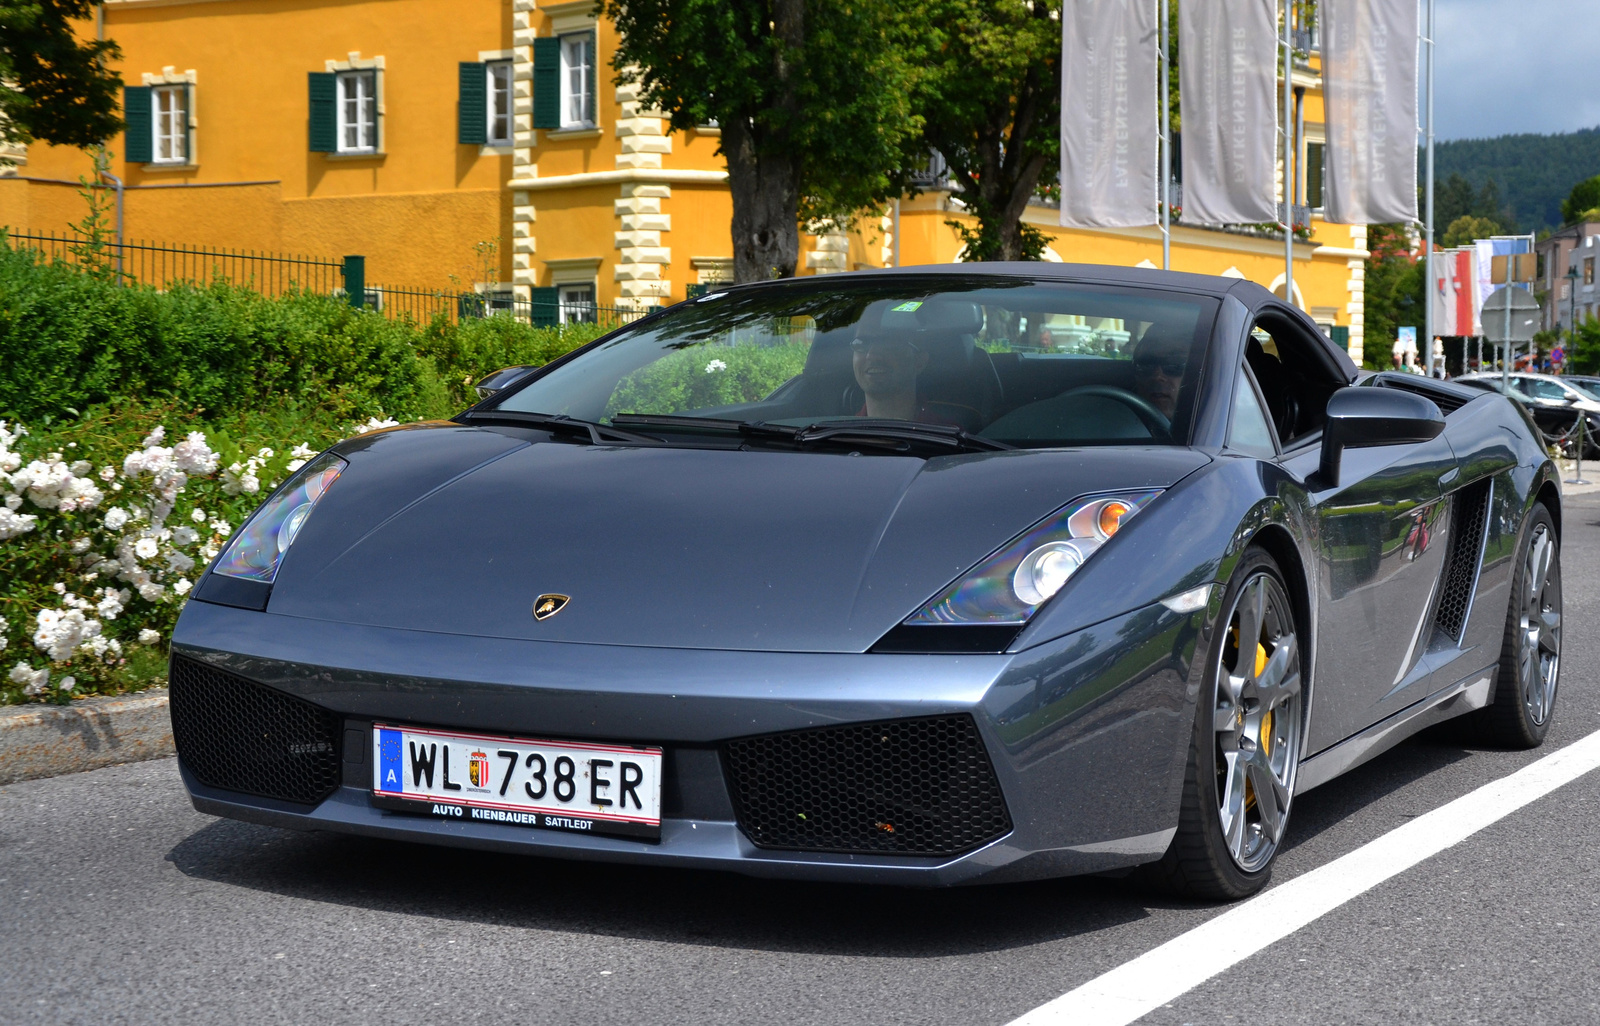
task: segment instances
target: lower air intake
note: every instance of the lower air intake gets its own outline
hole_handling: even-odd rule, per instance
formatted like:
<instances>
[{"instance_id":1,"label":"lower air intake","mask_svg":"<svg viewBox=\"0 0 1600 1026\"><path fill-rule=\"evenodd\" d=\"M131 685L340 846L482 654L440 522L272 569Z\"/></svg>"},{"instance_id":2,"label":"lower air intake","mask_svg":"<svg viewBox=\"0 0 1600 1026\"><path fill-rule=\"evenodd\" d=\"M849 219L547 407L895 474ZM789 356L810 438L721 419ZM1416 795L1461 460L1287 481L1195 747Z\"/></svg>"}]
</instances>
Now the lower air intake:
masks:
<instances>
[{"instance_id":1,"label":"lower air intake","mask_svg":"<svg viewBox=\"0 0 1600 1026\"><path fill-rule=\"evenodd\" d=\"M332 794L340 782L339 719L335 714L280 691L182 657L173 656L169 677L169 706L177 752L187 768L207 786L302 804L316 804Z\"/></svg>"},{"instance_id":2,"label":"lower air intake","mask_svg":"<svg viewBox=\"0 0 1600 1026\"><path fill-rule=\"evenodd\" d=\"M740 827L757 847L833 852L947 856L968 852L1011 831L1011 820L984 745L971 716L962 714L788 732L728 742L725 751L731 788Z\"/></svg>"}]
</instances>

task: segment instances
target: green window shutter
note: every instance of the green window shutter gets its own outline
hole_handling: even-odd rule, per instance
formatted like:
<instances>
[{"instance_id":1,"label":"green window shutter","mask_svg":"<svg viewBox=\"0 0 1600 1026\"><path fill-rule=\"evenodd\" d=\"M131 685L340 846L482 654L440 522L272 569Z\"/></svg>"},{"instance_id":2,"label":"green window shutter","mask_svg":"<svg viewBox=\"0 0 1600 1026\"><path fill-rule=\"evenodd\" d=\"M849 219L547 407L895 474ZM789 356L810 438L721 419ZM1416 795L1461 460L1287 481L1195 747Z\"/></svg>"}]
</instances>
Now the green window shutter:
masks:
<instances>
[{"instance_id":1,"label":"green window shutter","mask_svg":"<svg viewBox=\"0 0 1600 1026\"><path fill-rule=\"evenodd\" d=\"M460 62L459 67L458 143L462 145L484 145L487 141L487 75L486 64L479 62Z\"/></svg>"},{"instance_id":2,"label":"green window shutter","mask_svg":"<svg viewBox=\"0 0 1600 1026\"><path fill-rule=\"evenodd\" d=\"M308 80L309 112L308 116L309 136L309 150L313 152L337 152L336 75L330 72L309 72Z\"/></svg>"},{"instance_id":3,"label":"green window shutter","mask_svg":"<svg viewBox=\"0 0 1600 1026\"><path fill-rule=\"evenodd\" d=\"M147 163L153 160L152 104L151 86L126 86L124 90L124 112L126 125L124 147L126 161L130 163Z\"/></svg>"},{"instance_id":4,"label":"green window shutter","mask_svg":"<svg viewBox=\"0 0 1600 1026\"><path fill-rule=\"evenodd\" d=\"M537 327L554 327L559 321L559 289L555 287L536 287L530 289L530 322Z\"/></svg>"},{"instance_id":5,"label":"green window shutter","mask_svg":"<svg viewBox=\"0 0 1600 1026\"><path fill-rule=\"evenodd\" d=\"M194 147L194 134L193 123L196 118L194 105L195 95L194 85L190 83L185 86L184 102L185 162L191 165L196 163Z\"/></svg>"},{"instance_id":6,"label":"green window shutter","mask_svg":"<svg viewBox=\"0 0 1600 1026\"><path fill-rule=\"evenodd\" d=\"M559 39L554 37L542 37L534 39L533 98L533 124L535 128L556 129L561 127L560 97L561 59L561 44Z\"/></svg>"},{"instance_id":7,"label":"green window shutter","mask_svg":"<svg viewBox=\"0 0 1600 1026\"><path fill-rule=\"evenodd\" d=\"M686 299L691 300L707 294L709 290L709 284L695 283L697 284L688 284L686 288Z\"/></svg>"},{"instance_id":8,"label":"green window shutter","mask_svg":"<svg viewBox=\"0 0 1600 1026\"><path fill-rule=\"evenodd\" d=\"M1342 349L1348 351L1349 347L1349 336L1350 330L1348 326L1334 326L1330 328L1332 341Z\"/></svg>"},{"instance_id":9,"label":"green window shutter","mask_svg":"<svg viewBox=\"0 0 1600 1026\"><path fill-rule=\"evenodd\" d=\"M1306 149L1306 201L1311 208L1320 208L1324 206L1323 192L1325 145L1320 143L1308 143Z\"/></svg>"},{"instance_id":10,"label":"green window shutter","mask_svg":"<svg viewBox=\"0 0 1600 1026\"><path fill-rule=\"evenodd\" d=\"M597 32L592 31L588 33L588 88L589 102L587 114L587 118L590 123L598 124L597 64L598 60Z\"/></svg>"}]
</instances>

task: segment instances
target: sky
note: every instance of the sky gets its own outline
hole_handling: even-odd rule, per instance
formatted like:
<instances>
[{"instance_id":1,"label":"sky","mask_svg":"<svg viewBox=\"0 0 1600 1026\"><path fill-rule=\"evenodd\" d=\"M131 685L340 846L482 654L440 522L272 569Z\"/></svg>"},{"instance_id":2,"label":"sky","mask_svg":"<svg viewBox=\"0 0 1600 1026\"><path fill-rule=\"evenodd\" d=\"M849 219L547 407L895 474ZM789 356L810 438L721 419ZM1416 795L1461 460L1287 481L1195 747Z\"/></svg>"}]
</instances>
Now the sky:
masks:
<instances>
[{"instance_id":1,"label":"sky","mask_svg":"<svg viewBox=\"0 0 1600 1026\"><path fill-rule=\"evenodd\" d=\"M1591 70L1600 54L1600 0L1435 0L1437 65L1435 81L1435 138L1441 140L1488 137L1522 132L1555 133L1600 126L1600 89Z\"/></svg>"}]
</instances>

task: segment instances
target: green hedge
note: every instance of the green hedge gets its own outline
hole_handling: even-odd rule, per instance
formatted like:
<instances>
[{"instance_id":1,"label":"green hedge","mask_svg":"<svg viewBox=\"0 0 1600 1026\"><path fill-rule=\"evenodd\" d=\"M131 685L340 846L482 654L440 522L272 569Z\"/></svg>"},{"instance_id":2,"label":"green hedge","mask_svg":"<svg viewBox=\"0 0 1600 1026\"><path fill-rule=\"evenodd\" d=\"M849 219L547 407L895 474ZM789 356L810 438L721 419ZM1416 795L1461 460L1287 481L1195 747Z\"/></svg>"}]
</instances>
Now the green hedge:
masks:
<instances>
[{"instance_id":1,"label":"green hedge","mask_svg":"<svg viewBox=\"0 0 1600 1026\"><path fill-rule=\"evenodd\" d=\"M541 364L599 336L606 328L589 324L537 329L502 316L452 325L442 317L427 325L393 321L375 312L354 310L337 298L303 294L272 299L224 282L164 290L117 283L65 265L49 265L0 243L0 417L30 423L96 407L159 404L192 412L209 421L281 404L318 409L331 417L352 420L381 414L402 419L449 416L472 401L471 381L510 364Z\"/></svg>"}]
</instances>

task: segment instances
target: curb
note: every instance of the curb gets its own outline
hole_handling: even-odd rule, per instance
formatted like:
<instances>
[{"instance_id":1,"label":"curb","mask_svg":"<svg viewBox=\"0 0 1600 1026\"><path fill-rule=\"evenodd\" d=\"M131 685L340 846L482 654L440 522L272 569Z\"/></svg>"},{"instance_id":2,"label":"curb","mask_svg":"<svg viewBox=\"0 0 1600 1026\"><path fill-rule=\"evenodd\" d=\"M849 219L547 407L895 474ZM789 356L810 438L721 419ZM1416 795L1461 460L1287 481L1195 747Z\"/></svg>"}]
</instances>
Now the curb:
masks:
<instances>
[{"instance_id":1,"label":"curb","mask_svg":"<svg viewBox=\"0 0 1600 1026\"><path fill-rule=\"evenodd\" d=\"M174 746L165 688L130 696L96 697L74 701L68 706L34 705L0 708L0 785L174 755Z\"/></svg>"}]
</instances>

